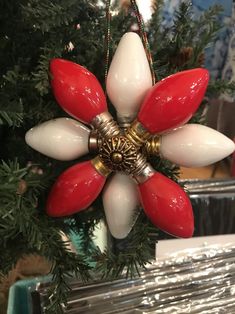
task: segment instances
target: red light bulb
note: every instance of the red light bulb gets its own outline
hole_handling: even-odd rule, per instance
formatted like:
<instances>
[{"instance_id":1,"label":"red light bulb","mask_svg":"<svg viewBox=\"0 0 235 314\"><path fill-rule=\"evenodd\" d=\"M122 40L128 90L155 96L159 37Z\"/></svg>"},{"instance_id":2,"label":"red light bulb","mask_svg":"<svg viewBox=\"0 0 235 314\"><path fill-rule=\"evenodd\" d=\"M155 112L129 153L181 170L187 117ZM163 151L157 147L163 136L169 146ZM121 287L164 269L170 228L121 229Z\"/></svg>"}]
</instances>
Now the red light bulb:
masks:
<instances>
[{"instance_id":1,"label":"red light bulb","mask_svg":"<svg viewBox=\"0 0 235 314\"><path fill-rule=\"evenodd\" d=\"M81 121L89 124L98 115L108 110L107 107L105 95L99 82L93 74L83 67L70 61L56 58L50 62L50 72L52 75L51 84L55 98L59 104L67 113Z\"/></svg>"},{"instance_id":2,"label":"red light bulb","mask_svg":"<svg viewBox=\"0 0 235 314\"><path fill-rule=\"evenodd\" d=\"M97 160L96 158L91 161L88 161L77 164L69 168L61 174L54 184L49 194L47 202L47 206L46 210L49 216L58 217L64 216L71 215L87 208L97 197L101 191L105 183L109 170L105 173L101 167L97 167ZM100 166L100 160L98 165Z\"/></svg>"},{"instance_id":3,"label":"red light bulb","mask_svg":"<svg viewBox=\"0 0 235 314\"><path fill-rule=\"evenodd\" d=\"M139 183L138 187L143 207L146 214L155 226L156 226L160 229L174 236L178 237L187 238L193 236L194 226L194 220L192 208L189 198L183 189L173 181L161 174L156 172L155 172L148 178L143 183Z\"/></svg>"},{"instance_id":4,"label":"red light bulb","mask_svg":"<svg viewBox=\"0 0 235 314\"><path fill-rule=\"evenodd\" d=\"M196 111L202 100L206 90L209 79L209 74L207 70L202 68L198 68L196 69L188 70L176 73L160 81L152 87L145 98L138 115L137 120L143 125L146 130L152 134L159 133L176 127L186 122L191 118L193 113Z\"/></svg>"}]
</instances>

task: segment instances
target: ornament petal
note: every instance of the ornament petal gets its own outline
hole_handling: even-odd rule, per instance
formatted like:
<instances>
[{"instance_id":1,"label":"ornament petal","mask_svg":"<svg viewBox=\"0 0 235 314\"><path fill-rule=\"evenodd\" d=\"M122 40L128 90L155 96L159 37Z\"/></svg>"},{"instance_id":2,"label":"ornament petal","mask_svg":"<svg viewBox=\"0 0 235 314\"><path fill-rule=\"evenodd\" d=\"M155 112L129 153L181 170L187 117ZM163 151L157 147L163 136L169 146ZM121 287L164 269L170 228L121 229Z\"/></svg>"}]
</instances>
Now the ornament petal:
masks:
<instances>
[{"instance_id":1,"label":"ornament petal","mask_svg":"<svg viewBox=\"0 0 235 314\"><path fill-rule=\"evenodd\" d=\"M163 157L181 166L188 167L200 167L208 165L216 162L232 154L235 149L235 145L233 141L221 133L211 128L202 125L196 124L188 124L176 129L169 133L164 135L161 137L160 152Z\"/></svg>"},{"instance_id":2,"label":"ornament petal","mask_svg":"<svg viewBox=\"0 0 235 314\"><path fill-rule=\"evenodd\" d=\"M189 198L183 189L176 183L163 175L156 172L144 182L139 184L138 186L143 207L146 214L154 225L165 232L177 237L187 238L193 236L194 226L194 221L192 207Z\"/></svg>"},{"instance_id":3,"label":"ornament petal","mask_svg":"<svg viewBox=\"0 0 235 314\"><path fill-rule=\"evenodd\" d=\"M58 217L71 215L87 208L97 197L100 193L105 183L106 178L97 171L90 160L85 162L79 163L69 168L60 175L54 184L49 194L47 202L47 206L46 210L49 216Z\"/></svg>"},{"instance_id":4,"label":"ornament petal","mask_svg":"<svg viewBox=\"0 0 235 314\"><path fill-rule=\"evenodd\" d=\"M152 134L159 133L179 126L187 122L192 116L200 104L204 96L207 86L209 78L209 74L206 69L198 68L195 69L179 72L164 79L155 84L150 90L145 98L138 115L138 121Z\"/></svg>"},{"instance_id":5,"label":"ornament petal","mask_svg":"<svg viewBox=\"0 0 235 314\"><path fill-rule=\"evenodd\" d=\"M52 76L51 84L54 95L59 104L67 113L81 121L89 124L98 115L106 111L107 109L106 99L104 93L100 84L94 75L85 68L73 62L55 58L50 63L50 72Z\"/></svg>"},{"instance_id":6,"label":"ornament petal","mask_svg":"<svg viewBox=\"0 0 235 314\"><path fill-rule=\"evenodd\" d=\"M152 80L150 68L142 42L139 36L133 32L129 32L124 34L118 45L110 66L107 78L107 93L119 116L134 119L147 92L152 85Z\"/></svg>"},{"instance_id":7,"label":"ornament petal","mask_svg":"<svg viewBox=\"0 0 235 314\"><path fill-rule=\"evenodd\" d=\"M117 172L107 183L104 189L103 196L103 204L107 222L110 231L113 236L118 239L122 239L126 237L131 230L138 216L139 210L139 198L136 183L128 176L123 173Z\"/></svg>"},{"instance_id":8,"label":"ornament petal","mask_svg":"<svg viewBox=\"0 0 235 314\"><path fill-rule=\"evenodd\" d=\"M57 118L59 119L50 120L32 128L26 133L25 138L27 144L34 149L43 154L49 157L59 160L72 160L82 156L88 153L88 139L90 131L87 127L80 123L72 119L68 118Z\"/></svg>"}]
</instances>

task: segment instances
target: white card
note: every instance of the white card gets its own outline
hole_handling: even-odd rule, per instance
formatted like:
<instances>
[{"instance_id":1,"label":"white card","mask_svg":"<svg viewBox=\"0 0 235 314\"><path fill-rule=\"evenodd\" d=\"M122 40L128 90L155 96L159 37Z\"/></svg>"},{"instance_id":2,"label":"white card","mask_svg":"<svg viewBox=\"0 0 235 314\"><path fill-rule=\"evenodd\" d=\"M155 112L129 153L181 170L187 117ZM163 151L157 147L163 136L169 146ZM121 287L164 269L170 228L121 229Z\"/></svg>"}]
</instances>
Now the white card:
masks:
<instances>
[{"instance_id":1,"label":"white card","mask_svg":"<svg viewBox=\"0 0 235 314\"><path fill-rule=\"evenodd\" d=\"M209 246L210 247L216 246L217 248L221 246L223 246L227 244L234 243L235 245L235 234L230 234L226 235L221 235L201 237L196 237L188 239L183 239L161 240L156 244L156 259L163 259L180 254L180 255L184 254L188 254L193 250L198 249L202 249Z\"/></svg>"}]
</instances>

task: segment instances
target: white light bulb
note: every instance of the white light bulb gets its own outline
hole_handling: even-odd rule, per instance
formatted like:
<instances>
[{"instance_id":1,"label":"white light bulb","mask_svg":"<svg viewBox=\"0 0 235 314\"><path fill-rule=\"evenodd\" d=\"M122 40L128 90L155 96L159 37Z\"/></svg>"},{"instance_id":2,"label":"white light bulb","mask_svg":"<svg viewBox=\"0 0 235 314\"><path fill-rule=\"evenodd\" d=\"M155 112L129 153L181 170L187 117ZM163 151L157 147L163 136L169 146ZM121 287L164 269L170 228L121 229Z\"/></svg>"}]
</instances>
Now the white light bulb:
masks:
<instances>
[{"instance_id":1,"label":"white light bulb","mask_svg":"<svg viewBox=\"0 0 235 314\"><path fill-rule=\"evenodd\" d=\"M150 68L142 42L139 36L133 32L129 32L124 34L120 41L111 63L108 73L107 80L107 93L112 103L117 110L118 116L134 119L147 92L152 85L152 80Z\"/></svg>"},{"instance_id":2,"label":"white light bulb","mask_svg":"<svg viewBox=\"0 0 235 314\"><path fill-rule=\"evenodd\" d=\"M165 158L181 166L188 167L199 167L208 165L216 162L230 155L234 151L235 147L234 142L227 137L221 133L211 128L202 125L196 124L187 124L181 127L180 127L161 137L160 154Z\"/></svg>"},{"instance_id":3,"label":"white light bulb","mask_svg":"<svg viewBox=\"0 0 235 314\"><path fill-rule=\"evenodd\" d=\"M131 230L137 218L139 210L139 198L136 183L131 178L126 175L122 173L116 173L109 181L106 185L103 194L103 204L107 222L109 229L114 238L120 239L125 238Z\"/></svg>"},{"instance_id":4,"label":"white light bulb","mask_svg":"<svg viewBox=\"0 0 235 314\"><path fill-rule=\"evenodd\" d=\"M90 130L81 123L72 119L68 118L57 118L59 119L50 120L32 128L26 133L25 139L27 144L34 149L43 154L49 157L59 160L72 160L82 156L88 152L88 139Z\"/></svg>"}]
</instances>

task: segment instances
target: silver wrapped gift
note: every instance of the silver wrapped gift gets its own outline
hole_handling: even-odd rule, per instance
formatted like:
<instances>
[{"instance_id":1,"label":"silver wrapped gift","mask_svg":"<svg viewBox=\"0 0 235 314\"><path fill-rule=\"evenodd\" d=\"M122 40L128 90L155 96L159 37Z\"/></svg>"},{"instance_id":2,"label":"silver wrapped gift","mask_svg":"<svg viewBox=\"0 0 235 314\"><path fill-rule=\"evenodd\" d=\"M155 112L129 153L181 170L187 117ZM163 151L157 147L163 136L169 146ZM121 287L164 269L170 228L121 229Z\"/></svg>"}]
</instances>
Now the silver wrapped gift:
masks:
<instances>
[{"instance_id":1,"label":"silver wrapped gift","mask_svg":"<svg viewBox=\"0 0 235 314\"><path fill-rule=\"evenodd\" d=\"M181 181L185 186L189 193L194 210L195 222L195 229L194 236L199 236L221 234L228 234L235 233L235 178L229 179L220 179L200 180L196 179Z\"/></svg>"},{"instance_id":2,"label":"silver wrapped gift","mask_svg":"<svg viewBox=\"0 0 235 314\"><path fill-rule=\"evenodd\" d=\"M67 306L64 306L64 313L69 314L81 313L86 314L101 314L121 313L126 314L143 313L170 313L168 314L197 313L203 314L210 313L235 313L235 243L229 243L222 246L218 244L213 246L193 249L191 249L166 259L153 262L151 266L141 273L141 277L127 280L123 278L113 281L99 281L86 285L82 285L81 282L75 281L71 282L71 291L69 297ZM43 312L44 302L47 298L47 294L50 284L39 284L34 292L33 290L34 300L40 300L35 313L39 313L38 308Z\"/></svg>"}]
</instances>

